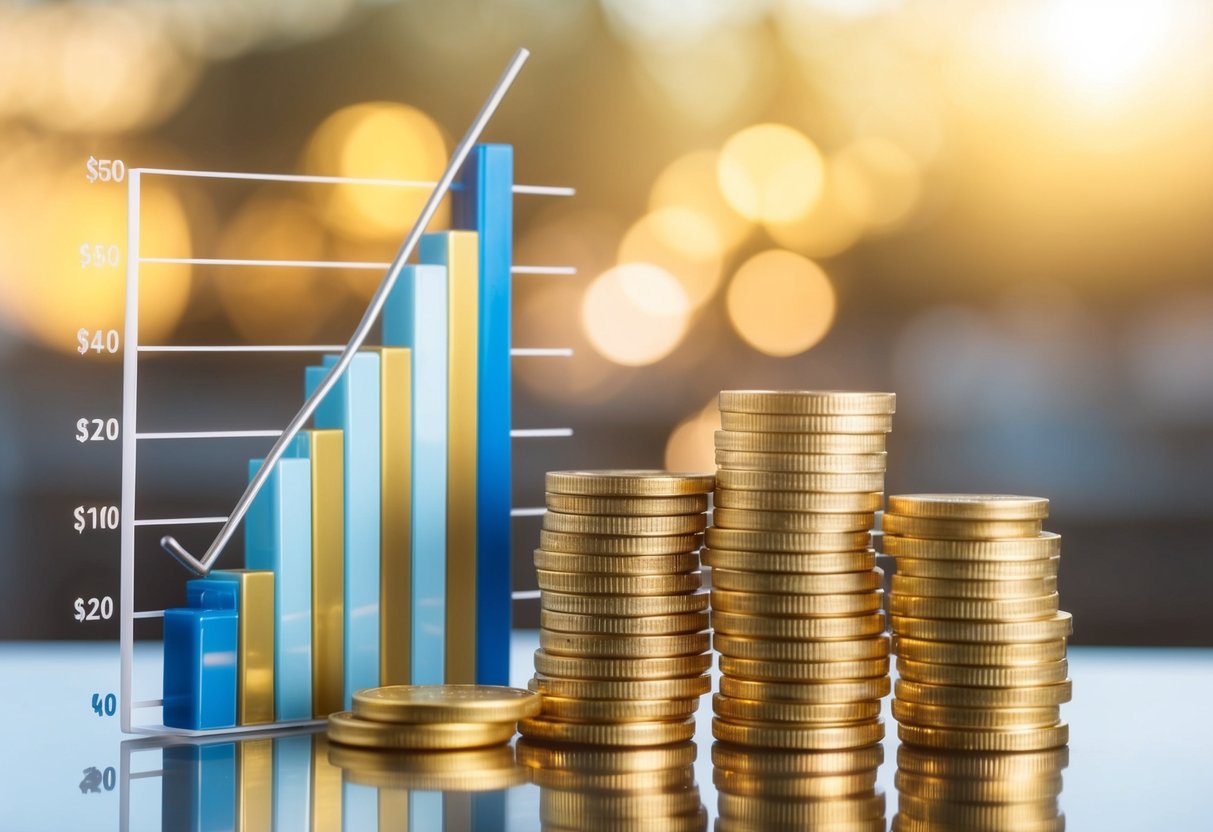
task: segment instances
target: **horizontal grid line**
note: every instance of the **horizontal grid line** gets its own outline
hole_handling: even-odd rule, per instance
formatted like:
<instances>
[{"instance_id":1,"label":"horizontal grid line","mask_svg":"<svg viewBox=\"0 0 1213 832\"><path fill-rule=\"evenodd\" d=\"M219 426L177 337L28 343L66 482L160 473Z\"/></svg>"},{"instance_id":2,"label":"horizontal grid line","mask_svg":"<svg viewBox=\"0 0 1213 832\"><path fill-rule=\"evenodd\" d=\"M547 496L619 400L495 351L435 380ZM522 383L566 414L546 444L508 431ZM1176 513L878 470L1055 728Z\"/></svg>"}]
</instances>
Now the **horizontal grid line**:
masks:
<instances>
[{"instance_id":1,"label":"horizontal grid line","mask_svg":"<svg viewBox=\"0 0 1213 832\"><path fill-rule=\"evenodd\" d=\"M211 171L159 168L135 168L130 171L146 175L173 176L187 178L203 178L254 181L267 181L324 184L346 184L409 188L432 188L436 183L431 181L390 179L386 178L356 177ZM512 188L514 194L554 196L573 196L577 192L574 188L562 186L530 185L515 184ZM461 186L454 182L450 190L460 190Z\"/></svg>"}]
</instances>

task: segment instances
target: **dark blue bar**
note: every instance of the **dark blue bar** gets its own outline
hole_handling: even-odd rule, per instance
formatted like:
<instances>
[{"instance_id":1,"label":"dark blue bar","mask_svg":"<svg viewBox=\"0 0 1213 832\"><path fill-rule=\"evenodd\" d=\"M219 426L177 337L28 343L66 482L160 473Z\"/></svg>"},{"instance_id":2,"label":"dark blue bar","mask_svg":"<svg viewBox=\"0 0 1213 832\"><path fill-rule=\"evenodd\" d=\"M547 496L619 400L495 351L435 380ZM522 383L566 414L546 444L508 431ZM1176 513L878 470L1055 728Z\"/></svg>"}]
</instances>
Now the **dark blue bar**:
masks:
<instances>
[{"instance_id":1,"label":"dark blue bar","mask_svg":"<svg viewBox=\"0 0 1213 832\"><path fill-rule=\"evenodd\" d=\"M234 742L202 746L187 745L166 747L163 751L162 778L162 831L169 832L227 832L236 828L236 759Z\"/></svg>"},{"instance_id":2,"label":"dark blue bar","mask_svg":"<svg viewBox=\"0 0 1213 832\"><path fill-rule=\"evenodd\" d=\"M164 616L163 718L165 726L197 730L230 727L236 724L238 633L238 612L234 609L211 610L201 609L168 609Z\"/></svg>"}]
</instances>

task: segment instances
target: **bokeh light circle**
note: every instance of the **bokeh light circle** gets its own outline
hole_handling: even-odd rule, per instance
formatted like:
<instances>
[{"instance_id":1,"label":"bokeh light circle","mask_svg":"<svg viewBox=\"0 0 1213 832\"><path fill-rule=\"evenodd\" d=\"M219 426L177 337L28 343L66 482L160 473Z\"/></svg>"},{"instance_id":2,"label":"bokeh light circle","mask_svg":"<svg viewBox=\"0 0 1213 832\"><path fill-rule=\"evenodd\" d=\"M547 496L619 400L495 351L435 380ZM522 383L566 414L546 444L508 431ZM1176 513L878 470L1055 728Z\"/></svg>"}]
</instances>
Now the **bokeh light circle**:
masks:
<instances>
[{"instance_id":1,"label":"bokeh light circle","mask_svg":"<svg viewBox=\"0 0 1213 832\"><path fill-rule=\"evenodd\" d=\"M729 320L742 339L759 351L769 355L783 357L802 353L817 344L828 332L835 318L836 300L833 287L824 271L809 259L785 250L769 250L753 257L739 268L728 287L726 301Z\"/></svg>"},{"instance_id":2,"label":"bokeh light circle","mask_svg":"<svg viewBox=\"0 0 1213 832\"><path fill-rule=\"evenodd\" d=\"M625 263L609 269L597 277L588 287L582 301L581 315L586 334L595 350L614 363L629 366L642 366L655 363L670 354L681 341L687 331L691 303L681 283L665 269L649 263Z\"/></svg>"},{"instance_id":3,"label":"bokeh light circle","mask_svg":"<svg viewBox=\"0 0 1213 832\"><path fill-rule=\"evenodd\" d=\"M698 212L679 207L668 207L647 214L630 227L619 245L618 262L644 262L660 266L676 278L683 286L692 305L700 306L714 295L722 275L721 241L712 222Z\"/></svg>"},{"instance_id":4,"label":"bokeh light circle","mask_svg":"<svg viewBox=\"0 0 1213 832\"><path fill-rule=\"evenodd\" d=\"M764 123L745 128L727 140L721 150L717 163L717 176L720 189L728 203L740 214L754 221L790 222L810 211L820 196L824 173L824 164L821 154L812 142L800 132L786 125Z\"/></svg>"}]
</instances>

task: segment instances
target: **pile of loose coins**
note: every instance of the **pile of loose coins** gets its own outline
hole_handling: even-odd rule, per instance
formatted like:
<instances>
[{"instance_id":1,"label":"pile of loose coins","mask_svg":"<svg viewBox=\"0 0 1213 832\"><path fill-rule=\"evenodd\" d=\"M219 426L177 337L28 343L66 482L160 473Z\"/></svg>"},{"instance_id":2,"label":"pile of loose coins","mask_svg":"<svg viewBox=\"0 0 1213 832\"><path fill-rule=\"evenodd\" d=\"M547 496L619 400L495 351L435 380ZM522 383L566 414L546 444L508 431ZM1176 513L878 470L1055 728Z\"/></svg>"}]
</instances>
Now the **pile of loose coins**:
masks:
<instances>
[{"instance_id":1,"label":"pile of loose coins","mask_svg":"<svg viewBox=\"0 0 1213 832\"><path fill-rule=\"evenodd\" d=\"M520 722L520 733L535 740L615 746L645 746L689 740L694 734L694 717L700 696L710 690L707 594L702 592L698 556L713 479L710 474L683 474L655 471L559 471L546 474L546 511L534 560L541 597L540 647L534 655L535 673L529 688L542 694L542 714Z\"/></svg>"},{"instance_id":2,"label":"pile of loose coins","mask_svg":"<svg viewBox=\"0 0 1213 832\"><path fill-rule=\"evenodd\" d=\"M711 567L713 643L720 656L720 692L714 699L713 735L719 740L738 745L811 751L859 748L881 741L884 732L879 700L888 693L888 641L882 609L882 572L876 568L870 535L883 500L886 434L890 431L896 398L890 393L811 391L723 391L720 396L722 430L716 434L717 481L713 526L707 531L703 562Z\"/></svg>"}]
</instances>

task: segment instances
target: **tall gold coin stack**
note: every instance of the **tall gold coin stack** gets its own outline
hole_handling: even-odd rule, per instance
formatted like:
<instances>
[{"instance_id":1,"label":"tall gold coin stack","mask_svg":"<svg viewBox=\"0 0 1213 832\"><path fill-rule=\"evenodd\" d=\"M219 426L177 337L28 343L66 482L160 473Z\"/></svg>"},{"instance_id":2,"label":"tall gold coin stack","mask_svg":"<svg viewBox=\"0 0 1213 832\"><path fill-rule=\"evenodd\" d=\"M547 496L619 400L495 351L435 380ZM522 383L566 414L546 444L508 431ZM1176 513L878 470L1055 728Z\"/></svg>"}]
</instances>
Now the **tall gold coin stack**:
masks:
<instances>
[{"instance_id":1,"label":"tall gold coin stack","mask_svg":"<svg viewBox=\"0 0 1213 832\"><path fill-rule=\"evenodd\" d=\"M1065 647L1073 626L1070 614L1058 610L1057 576L1061 537L1040 529L1048 510L1048 499L1009 495L924 494L891 496L884 520L883 550L897 562L888 602L899 677L892 708L901 741L914 745L953 750L992 752L1036 751L1066 745L1069 725L1060 721L1060 705L1071 698Z\"/></svg>"},{"instance_id":2,"label":"tall gold coin stack","mask_svg":"<svg viewBox=\"0 0 1213 832\"><path fill-rule=\"evenodd\" d=\"M711 566L712 621L722 677L714 703L713 735L720 741L744 746L816 751L859 748L878 742L885 736L879 701L889 690L889 647L882 608L882 571L876 568L870 533L883 499L886 435L890 429L896 400L892 393L813 391L723 391L720 396L722 430L716 434L717 483L713 527L707 530L703 562Z\"/></svg>"},{"instance_id":3,"label":"tall gold coin stack","mask_svg":"<svg viewBox=\"0 0 1213 832\"><path fill-rule=\"evenodd\" d=\"M683 474L658 471L560 471L546 474L547 510L534 559L541 596L540 645L534 656L536 673L529 687L543 695L541 715L520 722L520 733L535 740L609 746L649 746L690 740L694 733L694 715L700 696L710 690L707 593L702 591L698 552L706 524L706 508L713 481L712 474Z\"/></svg>"}]
</instances>

